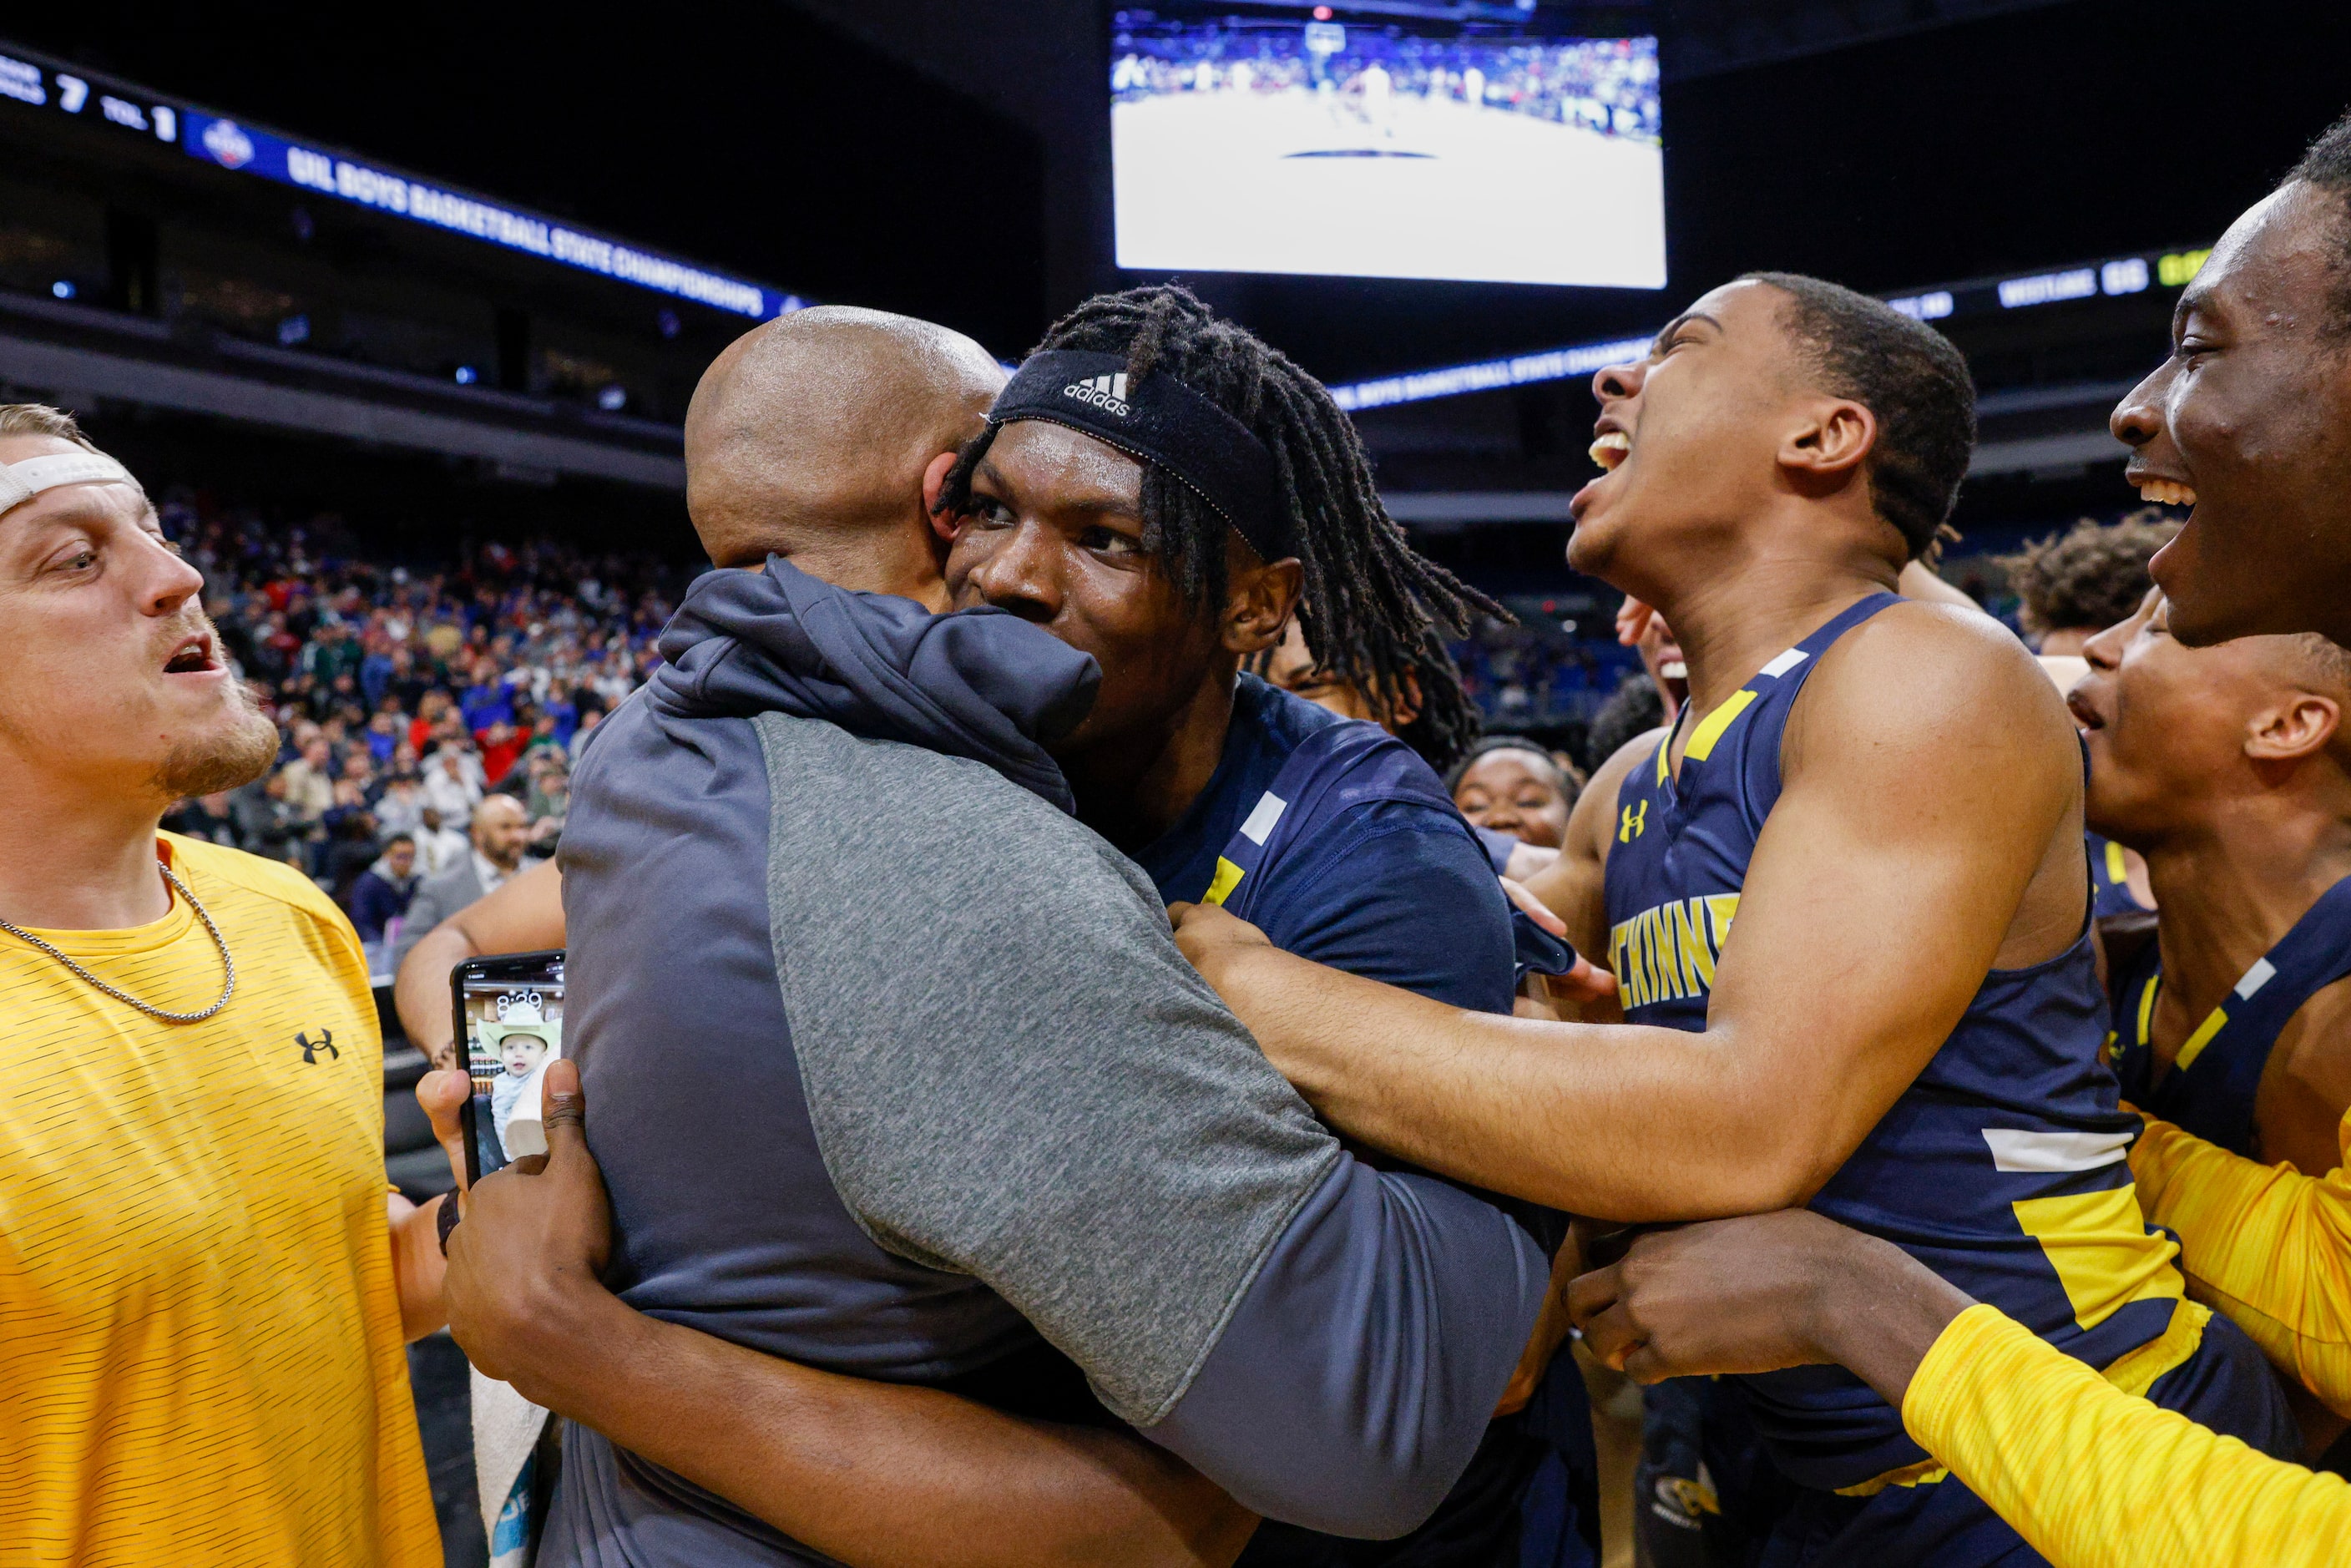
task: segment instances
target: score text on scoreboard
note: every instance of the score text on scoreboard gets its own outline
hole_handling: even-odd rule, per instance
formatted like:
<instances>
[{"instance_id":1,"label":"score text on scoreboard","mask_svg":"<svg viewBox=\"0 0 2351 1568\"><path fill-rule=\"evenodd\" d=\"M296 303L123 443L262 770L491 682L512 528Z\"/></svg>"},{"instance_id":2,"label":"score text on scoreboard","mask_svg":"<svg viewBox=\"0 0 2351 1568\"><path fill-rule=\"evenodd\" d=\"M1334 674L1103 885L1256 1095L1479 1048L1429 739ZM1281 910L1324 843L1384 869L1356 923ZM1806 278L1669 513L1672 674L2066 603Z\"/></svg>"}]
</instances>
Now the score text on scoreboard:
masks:
<instances>
[{"instance_id":1,"label":"score text on scoreboard","mask_svg":"<svg viewBox=\"0 0 2351 1568\"><path fill-rule=\"evenodd\" d=\"M178 143L182 108L109 83L93 84L90 78L62 70L53 69L5 54L0 54L0 96L37 108L50 108L60 113L107 123L167 143Z\"/></svg>"}]
</instances>

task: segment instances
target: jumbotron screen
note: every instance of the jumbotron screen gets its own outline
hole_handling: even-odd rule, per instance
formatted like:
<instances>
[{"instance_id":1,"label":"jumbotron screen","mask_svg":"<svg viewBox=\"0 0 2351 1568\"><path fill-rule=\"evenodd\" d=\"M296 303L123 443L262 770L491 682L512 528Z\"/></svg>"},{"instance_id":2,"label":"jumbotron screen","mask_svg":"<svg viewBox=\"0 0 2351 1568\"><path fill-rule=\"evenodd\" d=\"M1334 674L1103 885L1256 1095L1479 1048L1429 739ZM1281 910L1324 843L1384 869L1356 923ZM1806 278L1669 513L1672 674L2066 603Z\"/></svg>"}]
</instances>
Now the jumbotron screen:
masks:
<instances>
[{"instance_id":1,"label":"jumbotron screen","mask_svg":"<svg viewBox=\"0 0 2351 1568\"><path fill-rule=\"evenodd\" d=\"M1659 78L1655 37L1566 38L1448 24L1207 16L1208 6L1115 12L1110 65L1117 264L1137 269L1303 274L1653 288L1666 284Z\"/></svg>"}]
</instances>

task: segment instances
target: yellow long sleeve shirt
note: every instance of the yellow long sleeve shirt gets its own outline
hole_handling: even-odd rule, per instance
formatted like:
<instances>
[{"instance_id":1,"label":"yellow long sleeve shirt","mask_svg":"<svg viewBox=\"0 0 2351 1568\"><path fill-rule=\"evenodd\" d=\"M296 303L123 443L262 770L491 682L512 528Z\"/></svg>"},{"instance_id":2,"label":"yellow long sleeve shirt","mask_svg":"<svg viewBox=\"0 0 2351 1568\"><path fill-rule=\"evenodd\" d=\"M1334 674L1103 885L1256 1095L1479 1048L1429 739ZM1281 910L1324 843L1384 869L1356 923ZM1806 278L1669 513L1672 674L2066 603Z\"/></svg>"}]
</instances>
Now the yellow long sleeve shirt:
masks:
<instances>
[{"instance_id":1,"label":"yellow long sleeve shirt","mask_svg":"<svg viewBox=\"0 0 2351 1568\"><path fill-rule=\"evenodd\" d=\"M2351 1563L2351 1483L2265 1456L2117 1387L1986 1304L1962 1312L1939 1337L1914 1376L1902 1408L1908 1431L2057 1568L2145 1568L2151 1564L2194 1564L2200 1568L2308 1568Z\"/></svg>"},{"instance_id":2,"label":"yellow long sleeve shirt","mask_svg":"<svg viewBox=\"0 0 2351 1568\"><path fill-rule=\"evenodd\" d=\"M1914 1376L1902 1408L1907 1430L2059 1568L2116 1568L2153 1563L2190 1563L2220 1568L2279 1568L2351 1563L2351 1483L2267 1457L2122 1390L1986 1305L1963 1312L1939 1337ZM2219 1307L2332 1406L2351 1415L2351 1181L2341 1167L2321 1179L2252 1163L2152 1120L2131 1158L2147 1217L2179 1233L2191 1293ZM2343 1142L2351 1153L2351 1116L2346 1119Z\"/></svg>"},{"instance_id":3,"label":"yellow long sleeve shirt","mask_svg":"<svg viewBox=\"0 0 2351 1568\"><path fill-rule=\"evenodd\" d=\"M2342 1415L2351 1416L2351 1181L2342 1165L2321 1179L2300 1175L2290 1166L2265 1166L2231 1153L2151 1118L2130 1157L2147 1218L2179 1235L2190 1295L2220 1309L2258 1343L2268 1357ZM2351 1159L2351 1115L2340 1132L2346 1159Z\"/></svg>"}]
</instances>

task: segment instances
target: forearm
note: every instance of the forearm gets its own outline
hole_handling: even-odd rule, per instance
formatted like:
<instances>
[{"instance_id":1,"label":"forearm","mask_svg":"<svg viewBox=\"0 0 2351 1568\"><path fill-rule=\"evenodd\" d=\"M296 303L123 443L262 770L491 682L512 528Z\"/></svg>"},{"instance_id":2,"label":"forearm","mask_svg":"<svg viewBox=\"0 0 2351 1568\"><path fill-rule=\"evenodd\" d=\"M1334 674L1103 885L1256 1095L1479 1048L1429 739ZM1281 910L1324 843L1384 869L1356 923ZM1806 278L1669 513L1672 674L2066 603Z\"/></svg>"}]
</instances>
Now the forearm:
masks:
<instances>
[{"instance_id":1,"label":"forearm","mask_svg":"<svg viewBox=\"0 0 2351 1568\"><path fill-rule=\"evenodd\" d=\"M390 1235L404 1340L413 1343L443 1327L446 1321L444 1290L446 1263L439 1244L437 1220L440 1206L453 1197L438 1197L419 1207L395 1193L388 1196Z\"/></svg>"},{"instance_id":2,"label":"forearm","mask_svg":"<svg viewBox=\"0 0 2351 1568\"><path fill-rule=\"evenodd\" d=\"M1928 1353L1900 1407L1910 1433L2058 1568L2127 1568L2149 1563L2197 1563L2228 1568L2289 1568L2338 1562L2342 1542L2351 1538L2351 1485L2264 1456L2121 1390L1986 1306L1958 1317Z\"/></svg>"},{"instance_id":3,"label":"forearm","mask_svg":"<svg viewBox=\"0 0 2351 1568\"><path fill-rule=\"evenodd\" d=\"M1752 1070L1721 1036L1645 1026L1562 1023L1464 1011L1298 959L1267 946L1220 952L1209 977L1274 1062L1329 1124L1413 1164L1481 1187L1600 1218L1639 1222L1704 1218L1784 1207L1810 1196L1819 1148L1786 1096L1748 1082Z\"/></svg>"},{"instance_id":4,"label":"forearm","mask_svg":"<svg viewBox=\"0 0 2351 1568\"><path fill-rule=\"evenodd\" d=\"M1950 1324L1977 1302L1891 1242L1839 1226L1817 1281L1810 1315L1814 1324L1811 1337L1828 1358L1846 1367L1896 1409L1902 1408L1917 1372Z\"/></svg>"},{"instance_id":5,"label":"forearm","mask_svg":"<svg viewBox=\"0 0 2351 1568\"><path fill-rule=\"evenodd\" d=\"M1174 1457L1123 1431L1090 1430L1017 1418L935 1390L875 1383L805 1367L642 1315L601 1291L582 1293L542 1338L551 1353L513 1380L526 1397L596 1429L622 1447L729 1500L793 1538L858 1568L1029 1568L1033 1565L1222 1565L1233 1561L1258 1521Z\"/></svg>"},{"instance_id":6,"label":"forearm","mask_svg":"<svg viewBox=\"0 0 2351 1568\"><path fill-rule=\"evenodd\" d=\"M395 1008L407 1040L436 1066L460 1065L454 1059L454 1014L449 986L450 969L475 955L475 947L462 926L452 921L444 921L419 939L402 961L394 983Z\"/></svg>"},{"instance_id":7,"label":"forearm","mask_svg":"<svg viewBox=\"0 0 2351 1568\"><path fill-rule=\"evenodd\" d=\"M2179 1234L2192 1294L2218 1307L2247 1332L2272 1360L2340 1413L2351 1414L2351 1183L2341 1166L2322 1179L2241 1158L2164 1123L2150 1120L2131 1157L2147 1218Z\"/></svg>"}]
</instances>

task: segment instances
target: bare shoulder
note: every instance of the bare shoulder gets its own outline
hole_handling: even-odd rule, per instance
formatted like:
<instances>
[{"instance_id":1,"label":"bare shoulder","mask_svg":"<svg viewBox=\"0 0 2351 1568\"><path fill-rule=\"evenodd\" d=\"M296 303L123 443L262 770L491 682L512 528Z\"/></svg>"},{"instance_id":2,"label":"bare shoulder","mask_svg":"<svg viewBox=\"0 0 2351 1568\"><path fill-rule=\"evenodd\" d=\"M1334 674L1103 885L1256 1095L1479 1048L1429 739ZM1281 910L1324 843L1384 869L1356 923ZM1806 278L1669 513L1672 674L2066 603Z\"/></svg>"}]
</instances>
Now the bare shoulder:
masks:
<instances>
[{"instance_id":1,"label":"bare shoulder","mask_svg":"<svg viewBox=\"0 0 2351 1568\"><path fill-rule=\"evenodd\" d=\"M1910 601L1889 607L1849 632L1823 653L1791 718L1790 747L1821 741L1843 749L1865 741L1870 748L1914 748L1994 757L2052 751L2077 768L2075 733L2064 702L2022 643L2002 624L1971 607Z\"/></svg>"},{"instance_id":2,"label":"bare shoulder","mask_svg":"<svg viewBox=\"0 0 2351 1568\"><path fill-rule=\"evenodd\" d=\"M2351 1105L2351 977L2324 987L2303 1004L2280 1034L2256 1090L2255 1120L2262 1160L2288 1159L2305 1173L2316 1173L2341 1163L2343 1124Z\"/></svg>"},{"instance_id":3,"label":"bare shoulder","mask_svg":"<svg viewBox=\"0 0 2351 1568\"><path fill-rule=\"evenodd\" d=\"M2283 1030L2271 1064L2304 1089L2318 1095L2331 1105L2337 1120L2351 1104L2351 977L2325 985L2307 999Z\"/></svg>"},{"instance_id":4,"label":"bare shoulder","mask_svg":"<svg viewBox=\"0 0 2351 1568\"><path fill-rule=\"evenodd\" d=\"M1632 768L1646 762L1667 732L1661 727L1625 743L1593 773L1572 812L1559 857L1526 883L1529 891L1568 923L1579 951L1590 953L1593 923L1599 920L1602 880L1613 831L1616 802L1624 780Z\"/></svg>"}]
</instances>

